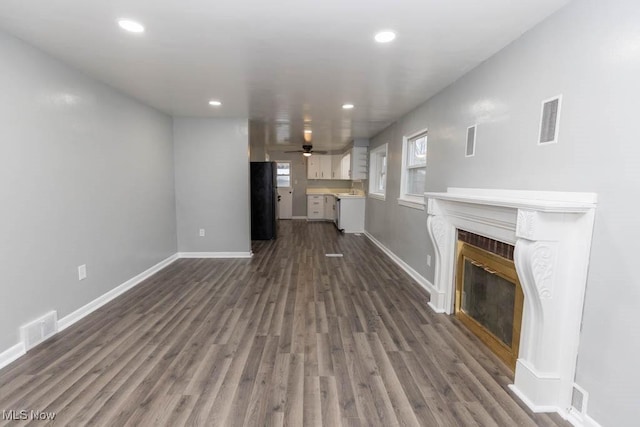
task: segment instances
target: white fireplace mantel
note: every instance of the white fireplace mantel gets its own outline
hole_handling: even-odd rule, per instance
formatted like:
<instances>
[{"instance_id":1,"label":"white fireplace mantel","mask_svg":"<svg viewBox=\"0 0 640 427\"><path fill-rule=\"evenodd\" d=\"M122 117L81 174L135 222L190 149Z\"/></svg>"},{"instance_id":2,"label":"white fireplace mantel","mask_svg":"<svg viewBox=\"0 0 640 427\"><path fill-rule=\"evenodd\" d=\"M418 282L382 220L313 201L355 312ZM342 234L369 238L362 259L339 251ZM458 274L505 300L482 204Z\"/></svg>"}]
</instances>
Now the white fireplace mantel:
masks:
<instances>
[{"instance_id":1,"label":"white fireplace mantel","mask_svg":"<svg viewBox=\"0 0 640 427\"><path fill-rule=\"evenodd\" d=\"M456 188L450 188L444 193L425 193L428 232L435 249L435 274L430 305L436 312L452 314L453 309L457 229L464 230L514 245L514 263L525 297L519 353L512 390L534 411L566 414L570 405L575 370L597 195L593 193L578 193Z\"/></svg>"}]
</instances>

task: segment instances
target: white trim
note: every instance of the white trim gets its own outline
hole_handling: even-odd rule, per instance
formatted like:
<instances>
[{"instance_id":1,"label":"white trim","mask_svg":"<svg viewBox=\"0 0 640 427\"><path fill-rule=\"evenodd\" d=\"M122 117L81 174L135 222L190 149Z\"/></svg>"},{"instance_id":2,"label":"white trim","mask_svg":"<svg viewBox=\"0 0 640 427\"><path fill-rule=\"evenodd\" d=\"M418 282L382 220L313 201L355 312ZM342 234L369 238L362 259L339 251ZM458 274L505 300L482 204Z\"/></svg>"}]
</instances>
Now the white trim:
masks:
<instances>
[{"instance_id":1,"label":"white trim","mask_svg":"<svg viewBox=\"0 0 640 427\"><path fill-rule=\"evenodd\" d=\"M369 151L369 194L380 200L385 200L387 187L388 165L388 143L385 143ZM383 153L385 161L383 191L379 191L380 180L378 179L382 169L379 164L378 159L381 155Z\"/></svg>"},{"instance_id":2,"label":"white trim","mask_svg":"<svg viewBox=\"0 0 640 427\"><path fill-rule=\"evenodd\" d=\"M178 258L223 258L250 258L253 256L252 252L179 252L177 255Z\"/></svg>"},{"instance_id":3,"label":"white trim","mask_svg":"<svg viewBox=\"0 0 640 427\"><path fill-rule=\"evenodd\" d=\"M602 427L601 425L587 414L582 414L577 412L571 408L565 418L566 420L576 427Z\"/></svg>"},{"instance_id":4,"label":"white trim","mask_svg":"<svg viewBox=\"0 0 640 427\"><path fill-rule=\"evenodd\" d=\"M408 169L407 162L407 144L409 140L414 139L424 134L427 136L427 157L428 159L428 128L425 128L407 135L404 135L402 139L402 156L401 173L400 198L397 200L406 200L407 196L411 198L411 195L408 195L406 191L407 169ZM426 163L427 159L425 161L425 165L415 165L410 168L425 168L427 167ZM419 209L421 208L409 205L405 205L403 206L413 207Z\"/></svg>"},{"instance_id":5,"label":"white trim","mask_svg":"<svg viewBox=\"0 0 640 427\"><path fill-rule=\"evenodd\" d=\"M380 249L393 261L408 274L423 288L429 293L431 297L428 304L436 313L444 313L440 310L432 304L432 299L438 293L436 289L430 281L421 275L415 270L394 253L379 241L365 229L364 233L366 237Z\"/></svg>"},{"instance_id":6,"label":"white trim","mask_svg":"<svg viewBox=\"0 0 640 427\"><path fill-rule=\"evenodd\" d=\"M307 218L307 216L292 216L292 218L290 219L297 220L306 220Z\"/></svg>"},{"instance_id":7,"label":"white trim","mask_svg":"<svg viewBox=\"0 0 640 427\"><path fill-rule=\"evenodd\" d=\"M368 196L370 198L381 200L383 201L386 200L386 196L382 194L378 193L369 193Z\"/></svg>"},{"instance_id":8,"label":"white trim","mask_svg":"<svg viewBox=\"0 0 640 427\"><path fill-rule=\"evenodd\" d=\"M114 288L97 298L66 316L58 320L58 332L63 330L72 325L99 308L137 285L143 281L172 263L179 257L174 254L118 286Z\"/></svg>"},{"instance_id":9,"label":"white trim","mask_svg":"<svg viewBox=\"0 0 640 427\"><path fill-rule=\"evenodd\" d=\"M415 209L421 210L425 210L425 205L424 201L420 201L419 199L413 200L405 198L398 198L397 200L399 205Z\"/></svg>"},{"instance_id":10,"label":"white trim","mask_svg":"<svg viewBox=\"0 0 640 427\"><path fill-rule=\"evenodd\" d=\"M17 344L0 353L0 369L5 367L22 356L26 354L26 350L23 341Z\"/></svg>"},{"instance_id":11,"label":"white trim","mask_svg":"<svg viewBox=\"0 0 640 427\"><path fill-rule=\"evenodd\" d=\"M560 94L547 99L546 99L541 102L541 110L539 128L539 132L537 141L537 145L542 146L550 144L554 144L558 142L561 112L562 102L562 94ZM553 140L544 142L540 141L542 134L543 117L544 113L544 107L546 103L556 100L558 100L558 109L556 118L555 131Z\"/></svg>"},{"instance_id":12,"label":"white trim","mask_svg":"<svg viewBox=\"0 0 640 427\"><path fill-rule=\"evenodd\" d=\"M536 405L522 392L513 384L509 384L508 387L532 412L537 413L543 413L556 412L566 419L566 413L556 406L550 405Z\"/></svg>"}]
</instances>

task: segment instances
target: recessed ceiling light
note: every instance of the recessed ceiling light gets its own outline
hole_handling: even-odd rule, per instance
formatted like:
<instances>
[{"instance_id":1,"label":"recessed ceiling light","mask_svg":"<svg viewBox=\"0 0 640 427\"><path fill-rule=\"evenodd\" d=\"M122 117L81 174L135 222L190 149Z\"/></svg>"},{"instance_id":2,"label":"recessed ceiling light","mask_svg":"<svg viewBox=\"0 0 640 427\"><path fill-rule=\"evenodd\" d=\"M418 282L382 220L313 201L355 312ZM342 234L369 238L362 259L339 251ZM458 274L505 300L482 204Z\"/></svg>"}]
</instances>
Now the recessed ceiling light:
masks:
<instances>
[{"instance_id":1,"label":"recessed ceiling light","mask_svg":"<svg viewBox=\"0 0 640 427\"><path fill-rule=\"evenodd\" d=\"M353 109L354 107L354 105L352 104L346 103L348 104L343 104L342 108L345 109Z\"/></svg>"},{"instance_id":2,"label":"recessed ceiling light","mask_svg":"<svg viewBox=\"0 0 640 427\"><path fill-rule=\"evenodd\" d=\"M387 43L392 41L395 39L396 35L393 31L380 31L382 32L378 32L375 36L375 41L381 43Z\"/></svg>"},{"instance_id":3,"label":"recessed ceiling light","mask_svg":"<svg viewBox=\"0 0 640 427\"><path fill-rule=\"evenodd\" d=\"M220 106L222 105L221 101L215 100L211 100L210 102L209 100L209 105L214 106Z\"/></svg>"},{"instance_id":4,"label":"recessed ceiling light","mask_svg":"<svg viewBox=\"0 0 640 427\"><path fill-rule=\"evenodd\" d=\"M135 21L123 19L122 19L118 21L118 25L123 29L130 32L137 33L141 33L145 31L145 29L143 25Z\"/></svg>"}]
</instances>

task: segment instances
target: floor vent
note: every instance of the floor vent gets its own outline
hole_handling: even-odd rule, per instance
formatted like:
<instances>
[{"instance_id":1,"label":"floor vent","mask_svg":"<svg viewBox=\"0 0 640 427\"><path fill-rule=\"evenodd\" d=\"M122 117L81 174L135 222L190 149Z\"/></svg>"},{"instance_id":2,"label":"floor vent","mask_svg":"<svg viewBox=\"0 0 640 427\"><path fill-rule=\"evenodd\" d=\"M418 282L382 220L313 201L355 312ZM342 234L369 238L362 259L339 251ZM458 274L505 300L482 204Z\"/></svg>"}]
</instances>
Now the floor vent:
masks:
<instances>
[{"instance_id":1,"label":"floor vent","mask_svg":"<svg viewBox=\"0 0 640 427\"><path fill-rule=\"evenodd\" d=\"M57 311L51 311L43 316L21 327L20 332L21 339L24 344L27 351L57 333Z\"/></svg>"},{"instance_id":2,"label":"floor vent","mask_svg":"<svg viewBox=\"0 0 640 427\"><path fill-rule=\"evenodd\" d=\"M327 257L343 257L343 254L341 253L328 253L324 255Z\"/></svg>"},{"instance_id":3,"label":"floor vent","mask_svg":"<svg viewBox=\"0 0 640 427\"><path fill-rule=\"evenodd\" d=\"M475 155L476 137L476 133L477 125L474 125L467 128L467 132L466 149L465 156L467 157L471 157Z\"/></svg>"},{"instance_id":4,"label":"floor vent","mask_svg":"<svg viewBox=\"0 0 640 427\"><path fill-rule=\"evenodd\" d=\"M556 143L558 138L559 122L562 95L560 95L544 101L542 102L542 108L539 139L538 144L545 144Z\"/></svg>"}]
</instances>

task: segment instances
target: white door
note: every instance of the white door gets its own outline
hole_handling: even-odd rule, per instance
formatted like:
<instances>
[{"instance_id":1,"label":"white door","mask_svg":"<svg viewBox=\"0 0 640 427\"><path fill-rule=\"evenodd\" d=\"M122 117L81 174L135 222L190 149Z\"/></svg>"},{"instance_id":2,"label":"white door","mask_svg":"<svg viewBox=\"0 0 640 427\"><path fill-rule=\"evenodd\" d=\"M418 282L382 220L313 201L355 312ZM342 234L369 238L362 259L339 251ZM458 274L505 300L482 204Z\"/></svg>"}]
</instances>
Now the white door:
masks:
<instances>
[{"instance_id":1,"label":"white door","mask_svg":"<svg viewBox=\"0 0 640 427\"><path fill-rule=\"evenodd\" d=\"M278 210L278 219L292 219L292 195L293 191L291 179L291 161L277 161Z\"/></svg>"},{"instance_id":2,"label":"white door","mask_svg":"<svg viewBox=\"0 0 640 427\"><path fill-rule=\"evenodd\" d=\"M278 188L278 219L292 219L292 197L293 189L289 187L287 188Z\"/></svg>"}]
</instances>

